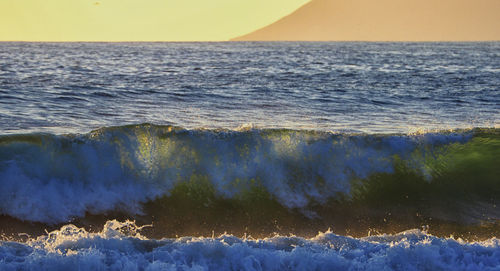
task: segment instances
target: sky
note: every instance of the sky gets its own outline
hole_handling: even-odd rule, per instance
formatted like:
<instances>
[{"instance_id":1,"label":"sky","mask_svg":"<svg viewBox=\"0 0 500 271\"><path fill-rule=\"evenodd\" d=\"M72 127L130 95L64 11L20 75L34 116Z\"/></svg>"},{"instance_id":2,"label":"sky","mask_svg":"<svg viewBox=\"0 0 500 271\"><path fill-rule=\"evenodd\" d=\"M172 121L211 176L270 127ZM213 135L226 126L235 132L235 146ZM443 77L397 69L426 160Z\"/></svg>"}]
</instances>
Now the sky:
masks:
<instances>
[{"instance_id":1,"label":"sky","mask_svg":"<svg viewBox=\"0 0 500 271\"><path fill-rule=\"evenodd\" d=\"M214 41L227 40L265 26L292 12L309 1L307 0L0 0L0 41Z\"/></svg>"}]
</instances>

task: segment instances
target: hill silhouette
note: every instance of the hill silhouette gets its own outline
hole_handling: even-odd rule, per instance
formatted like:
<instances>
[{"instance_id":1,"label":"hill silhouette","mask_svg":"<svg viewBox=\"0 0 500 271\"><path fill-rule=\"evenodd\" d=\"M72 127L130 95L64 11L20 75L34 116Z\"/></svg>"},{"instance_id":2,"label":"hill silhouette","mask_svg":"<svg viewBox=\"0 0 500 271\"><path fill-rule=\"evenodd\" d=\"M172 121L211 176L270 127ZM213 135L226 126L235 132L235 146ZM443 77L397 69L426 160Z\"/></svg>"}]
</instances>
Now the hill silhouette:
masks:
<instances>
[{"instance_id":1,"label":"hill silhouette","mask_svg":"<svg viewBox=\"0 0 500 271\"><path fill-rule=\"evenodd\" d=\"M232 39L236 41L281 41L285 40L294 41L487 41L500 40L500 0L338 0L313 0L291 14L270 25L245 35Z\"/></svg>"}]
</instances>

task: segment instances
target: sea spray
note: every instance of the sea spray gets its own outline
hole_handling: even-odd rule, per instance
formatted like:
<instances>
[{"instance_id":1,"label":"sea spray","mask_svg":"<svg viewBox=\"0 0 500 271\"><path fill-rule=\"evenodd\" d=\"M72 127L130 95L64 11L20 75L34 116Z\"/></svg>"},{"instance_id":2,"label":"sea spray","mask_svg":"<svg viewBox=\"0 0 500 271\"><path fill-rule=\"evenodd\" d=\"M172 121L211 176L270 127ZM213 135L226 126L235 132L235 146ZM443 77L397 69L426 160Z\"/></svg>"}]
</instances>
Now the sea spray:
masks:
<instances>
[{"instance_id":1,"label":"sea spray","mask_svg":"<svg viewBox=\"0 0 500 271\"><path fill-rule=\"evenodd\" d=\"M156 240L147 239L138 232L141 229L131 222L120 222L113 220L107 222L102 231L93 233L72 225L67 225L46 235L23 242L4 241L0 242L0 269L6 270L180 270L354 270L495 270L500 264L500 240L493 238L479 242L467 242L450 238L439 238L418 230L411 230L392 235L377 235L357 239L349 236L340 236L330 232L321 232L311 239L293 236L277 236L261 239L223 235L216 237L185 237Z\"/></svg>"}]
</instances>

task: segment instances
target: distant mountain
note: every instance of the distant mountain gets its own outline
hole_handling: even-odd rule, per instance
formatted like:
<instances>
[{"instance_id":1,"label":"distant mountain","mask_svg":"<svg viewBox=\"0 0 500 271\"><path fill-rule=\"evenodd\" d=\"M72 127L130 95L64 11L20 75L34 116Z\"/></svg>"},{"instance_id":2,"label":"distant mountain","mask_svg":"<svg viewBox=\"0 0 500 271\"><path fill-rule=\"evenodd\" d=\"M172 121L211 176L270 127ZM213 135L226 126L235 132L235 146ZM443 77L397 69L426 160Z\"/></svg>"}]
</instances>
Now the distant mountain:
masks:
<instances>
[{"instance_id":1,"label":"distant mountain","mask_svg":"<svg viewBox=\"0 0 500 271\"><path fill-rule=\"evenodd\" d=\"M264 41L279 40L302 41L483 41L500 40L500 0L313 0L291 14L270 25L243 36L234 38L235 41Z\"/></svg>"}]
</instances>

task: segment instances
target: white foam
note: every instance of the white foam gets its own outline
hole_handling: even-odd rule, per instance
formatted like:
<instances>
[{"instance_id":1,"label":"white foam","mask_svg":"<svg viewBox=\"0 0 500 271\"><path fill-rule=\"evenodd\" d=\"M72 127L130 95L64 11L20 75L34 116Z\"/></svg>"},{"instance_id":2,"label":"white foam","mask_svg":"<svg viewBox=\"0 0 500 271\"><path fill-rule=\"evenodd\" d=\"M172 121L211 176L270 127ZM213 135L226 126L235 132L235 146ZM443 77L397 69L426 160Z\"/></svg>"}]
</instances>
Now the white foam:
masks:
<instances>
[{"instance_id":1,"label":"white foam","mask_svg":"<svg viewBox=\"0 0 500 271\"><path fill-rule=\"evenodd\" d=\"M439 238L418 230L412 230L393 235L379 235L359 239L337 235L330 232L320 233L315 237L310 239L293 236L278 236L263 239L241 238L225 235L216 238L186 237L174 239L150 240L137 233L135 225L129 222L108 221L102 232L89 233L70 224L46 235L23 243L13 242L0 242L0 270L7 270L498 270L500 266L500 239L494 238L480 242L466 242L449 238Z\"/></svg>"}]
</instances>

